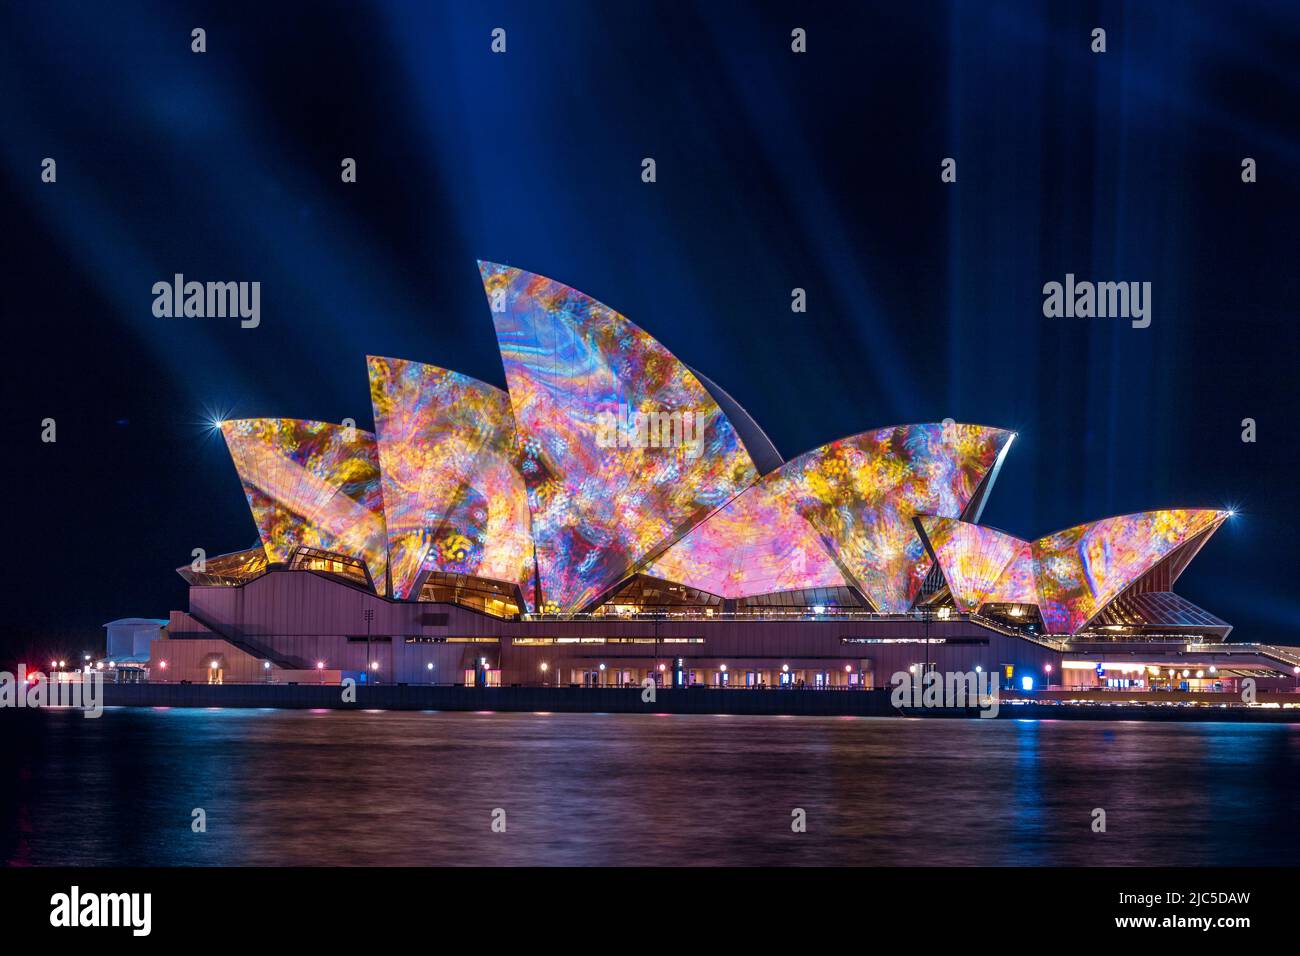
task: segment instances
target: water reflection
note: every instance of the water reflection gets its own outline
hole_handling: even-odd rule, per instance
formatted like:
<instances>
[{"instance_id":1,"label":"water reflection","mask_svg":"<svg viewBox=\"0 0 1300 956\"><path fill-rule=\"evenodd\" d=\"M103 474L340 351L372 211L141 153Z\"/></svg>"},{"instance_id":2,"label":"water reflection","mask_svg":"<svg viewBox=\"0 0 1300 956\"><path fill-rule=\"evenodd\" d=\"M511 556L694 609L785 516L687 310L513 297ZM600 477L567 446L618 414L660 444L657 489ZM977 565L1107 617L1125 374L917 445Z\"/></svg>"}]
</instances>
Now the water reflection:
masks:
<instances>
[{"instance_id":1,"label":"water reflection","mask_svg":"<svg viewBox=\"0 0 1300 956\"><path fill-rule=\"evenodd\" d=\"M130 865L167 864L959 864L1291 864L1300 845L1300 826L1289 806L1300 772L1300 728L1282 725L1101 723L1092 722L468 713L112 709L97 721L66 712L0 713L0 859L13 864ZM208 833L191 833L191 812L206 810ZM792 809L807 811L807 833L791 832ZM507 833L491 832L494 809L506 810ZM1106 810L1107 833L1092 832L1092 811Z\"/></svg>"}]
</instances>

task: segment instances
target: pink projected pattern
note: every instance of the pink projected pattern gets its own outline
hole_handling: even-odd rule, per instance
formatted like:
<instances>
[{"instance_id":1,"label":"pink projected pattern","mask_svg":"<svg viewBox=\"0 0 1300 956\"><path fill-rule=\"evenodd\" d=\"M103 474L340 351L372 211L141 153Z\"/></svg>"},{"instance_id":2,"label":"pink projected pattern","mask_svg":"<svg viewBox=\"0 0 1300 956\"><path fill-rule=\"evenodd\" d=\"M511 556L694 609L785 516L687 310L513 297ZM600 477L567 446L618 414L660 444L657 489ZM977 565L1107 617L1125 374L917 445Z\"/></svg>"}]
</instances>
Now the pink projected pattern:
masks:
<instances>
[{"instance_id":1,"label":"pink projected pattern","mask_svg":"<svg viewBox=\"0 0 1300 956\"><path fill-rule=\"evenodd\" d=\"M1040 604L1038 594L1032 546L1030 542L1021 541L1013 559L1007 566L995 589L988 597L988 603L1019 604Z\"/></svg>"},{"instance_id":2,"label":"pink projected pattern","mask_svg":"<svg viewBox=\"0 0 1300 956\"><path fill-rule=\"evenodd\" d=\"M386 542L377 444L373 434L355 428L314 421L268 418L222 422L221 430L238 473L269 562L287 562L300 545L322 549L362 559L379 591L385 586Z\"/></svg>"},{"instance_id":3,"label":"pink projected pattern","mask_svg":"<svg viewBox=\"0 0 1300 956\"><path fill-rule=\"evenodd\" d=\"M992 529L950 518L924 516L919 519L936 557L957 608L965 613L976 612L985 603L1038 603L1033 588L1032 558L1028 542Z\"/></svg>"},{"instance_id":4,"label":"pink projected pattern","mask_svg":"<svg viewBox=\"0 0 1300 956\"><path fill-rule=\"evenodd\" d=\"M815 532L796 509L779 470L750 487L679 540L647 569L648 574L703 590L730 599L772 593L822 587L842 587L847 583Z\"/></svg>"},{"instance_id":5,"label":"pink projected pattern","mask_svg":"<svg viewBox=\"0 0 1300 956\"><path fill-rule=\"evenodd\" d=\"M1081 525L1038 539L1032 545L1040 611L1050 633L1077 632L1130 584L1182 545L1204 532L1216 529L1228 516L1227 512L1208 509L1182 509L1152 511L1113 517Z\"/></svg>"},{"instance_id":6,"label":"pink projected pattern","mask_svg":"<svg viewBox=\"0 0 1300 956\"><path fill-rule=\"evenodd\" d=\"M422 363L370 356L367 360L378 444L393 596L399 600L416 597L428 571L467 574L526 586L530 572L531 546L526 488L518 468L517 436L506 392L458 373Z\"/></svg>"},{"instance_id":7,"label":"pink projected pattern","mask_svg":"<svg viewBox=\"0 0 1300 956\"><path fill-rule=\"evenodd\" d=\"M539 575L546 608L566 612L581 609L757 479L756 469L733 427L694 375L658 342L620 314L584 294L545 277L502 265L479 263L499 342L514 416L521 437L523 478L527 486ZM691 415L700 442L698 456L685 443L670 447L610 447L604 416L623 412Z\"/></svg>"}]
</instances>

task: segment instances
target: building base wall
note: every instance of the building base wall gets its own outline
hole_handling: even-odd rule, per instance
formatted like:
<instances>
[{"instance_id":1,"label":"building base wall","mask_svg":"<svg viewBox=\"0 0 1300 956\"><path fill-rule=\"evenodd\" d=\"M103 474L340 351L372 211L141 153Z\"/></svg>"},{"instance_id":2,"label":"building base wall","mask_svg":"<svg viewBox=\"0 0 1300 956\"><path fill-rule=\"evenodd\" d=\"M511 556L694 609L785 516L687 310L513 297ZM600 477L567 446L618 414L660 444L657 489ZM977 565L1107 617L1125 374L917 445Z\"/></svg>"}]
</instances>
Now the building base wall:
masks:
<instances>
[{"instance_id":1,"label":"building base wall","mask_svg":"<svg viewBox=\"0 0 1300 956\"><path fill-rule=\"evenodd\" d=\"M258 667L268 662L285 675L322 670L366 684L452 684L605 688L641 687L648 679L660 687L801 688L864 690L891 687L896 674L987 672L1003 690L1036 690L1065 681L1092 684L1095 678L1077 669L1078 661L1157 661L1181 671L1198 665L1255 669L1280 690L1285 683L1277 664L1248 654L1202 653L1179 647L1110 642L1102 653L1010 633L972 617L955 614L950 618L807 613L759 618L709 617L666 614L660 617L598 617L575 620L501 619L457 605L389 601L341 580L316 572L273 570L241 586L192 586L189 612L173 612L165 645L194 642L187 669L201 668L203 654L217 651L198 642L219 639L244 652L225 680L259 680ZM1077 667L1067 675L1062 664L1068 660ZM1225 692L1236 686L1221 680Z\"/></svg>"}]
</instances>

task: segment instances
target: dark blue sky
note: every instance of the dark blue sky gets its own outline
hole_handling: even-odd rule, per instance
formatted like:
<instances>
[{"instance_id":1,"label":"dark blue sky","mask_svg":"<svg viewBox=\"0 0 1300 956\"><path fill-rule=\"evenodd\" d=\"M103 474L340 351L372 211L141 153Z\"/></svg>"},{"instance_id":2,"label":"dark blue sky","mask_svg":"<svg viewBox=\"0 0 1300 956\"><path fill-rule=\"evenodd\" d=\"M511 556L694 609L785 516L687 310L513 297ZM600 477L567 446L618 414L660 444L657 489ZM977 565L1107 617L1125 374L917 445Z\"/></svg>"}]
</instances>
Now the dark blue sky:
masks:
<instances>
[{"instance_id":1,"label":"dark blue sky","mask_svg":"<svg viewBox=\"0 0 1300 956\"><path fill-rule=\"evenodd\" d=\"M1020 431L983 520L1026 538L1106 515L1166 506L1236 506L1241 512L1192 563L1178 590L1236 625L1236 638L1296 642L1295 560L1300 270L1300 11L1289 3L822 3L156 4L8 3L0 13L0 208L11 500L5 581L13 640L75 652L107 620L186 606L177 567L199 546L214 554L250 546L256 535L225 448L201 426L211 412L370 421L365 353L420 359L505 384L474 259L505 261L568 282L626 314L744 403L786 456L869 427L951 417ZM193 279L261 281L262 326L242 331L235 320L154 318L150 286L178 271ZM1152 324L1042 317L1042 285L1070 272L1082 279L1152 282ZM356 157L360 181L341 184L339 161ZM940 183L940 160L958 159L958 183ZM794 26L808 30L808 54L789 52ZM808 313L790 313L790 289L807 289ZM43 157L57 158L58 183L39 182ZM194 26L207 29L208 53L189 52ZM508 53L492 55L489 32L506 28ZM1088 51L1095 26L1107 29L1108 53ZM1240 182L1244 156L1258 160L1259 182ZM57 444L39 442L44 417L57 419ZM1242 418L1257 419L1258 443L1240 441ZM645 156L656 158L658 183L639 178Z\"/></svg>"}]
</instances>

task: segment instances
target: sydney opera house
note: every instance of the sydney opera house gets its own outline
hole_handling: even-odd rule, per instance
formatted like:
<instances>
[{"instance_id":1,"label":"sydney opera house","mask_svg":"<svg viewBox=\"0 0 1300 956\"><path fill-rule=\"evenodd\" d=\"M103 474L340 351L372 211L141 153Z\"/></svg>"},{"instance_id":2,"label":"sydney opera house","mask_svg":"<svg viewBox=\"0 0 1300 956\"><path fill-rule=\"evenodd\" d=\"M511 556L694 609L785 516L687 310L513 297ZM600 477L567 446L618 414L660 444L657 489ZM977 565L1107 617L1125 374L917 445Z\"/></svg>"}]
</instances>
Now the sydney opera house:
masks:
<instances>
[{"instance_id":1,"label":"sydney opera house","mask_svg":"<svg viewBox=\"0 0 1300 956\"><path fill-rule=\"evenodd\" d=\"M1293 662L1274 648L1226 643L1231 626L1171 590L1181 573L1229 515L1220 509L1176 508L1092 520L1032 540L980 525L981 512L1016 436L1010 430L950 422L874 427L785 460L746 412L723 390L622 315L567 285L513 267L479 263L508 390L414 360L367 358L374 431L314 421L267 418L219 422L258 532L257 546L179 568L189 585L189 611L175 611L150 660L151 679L423 682L476 684L638 685L648 677L671 686L850 688L885 686L893 673L917 667L997 673L1004 685L1227 689L1244 674L1289 678Z\"/></svg>"}]
</instances>

